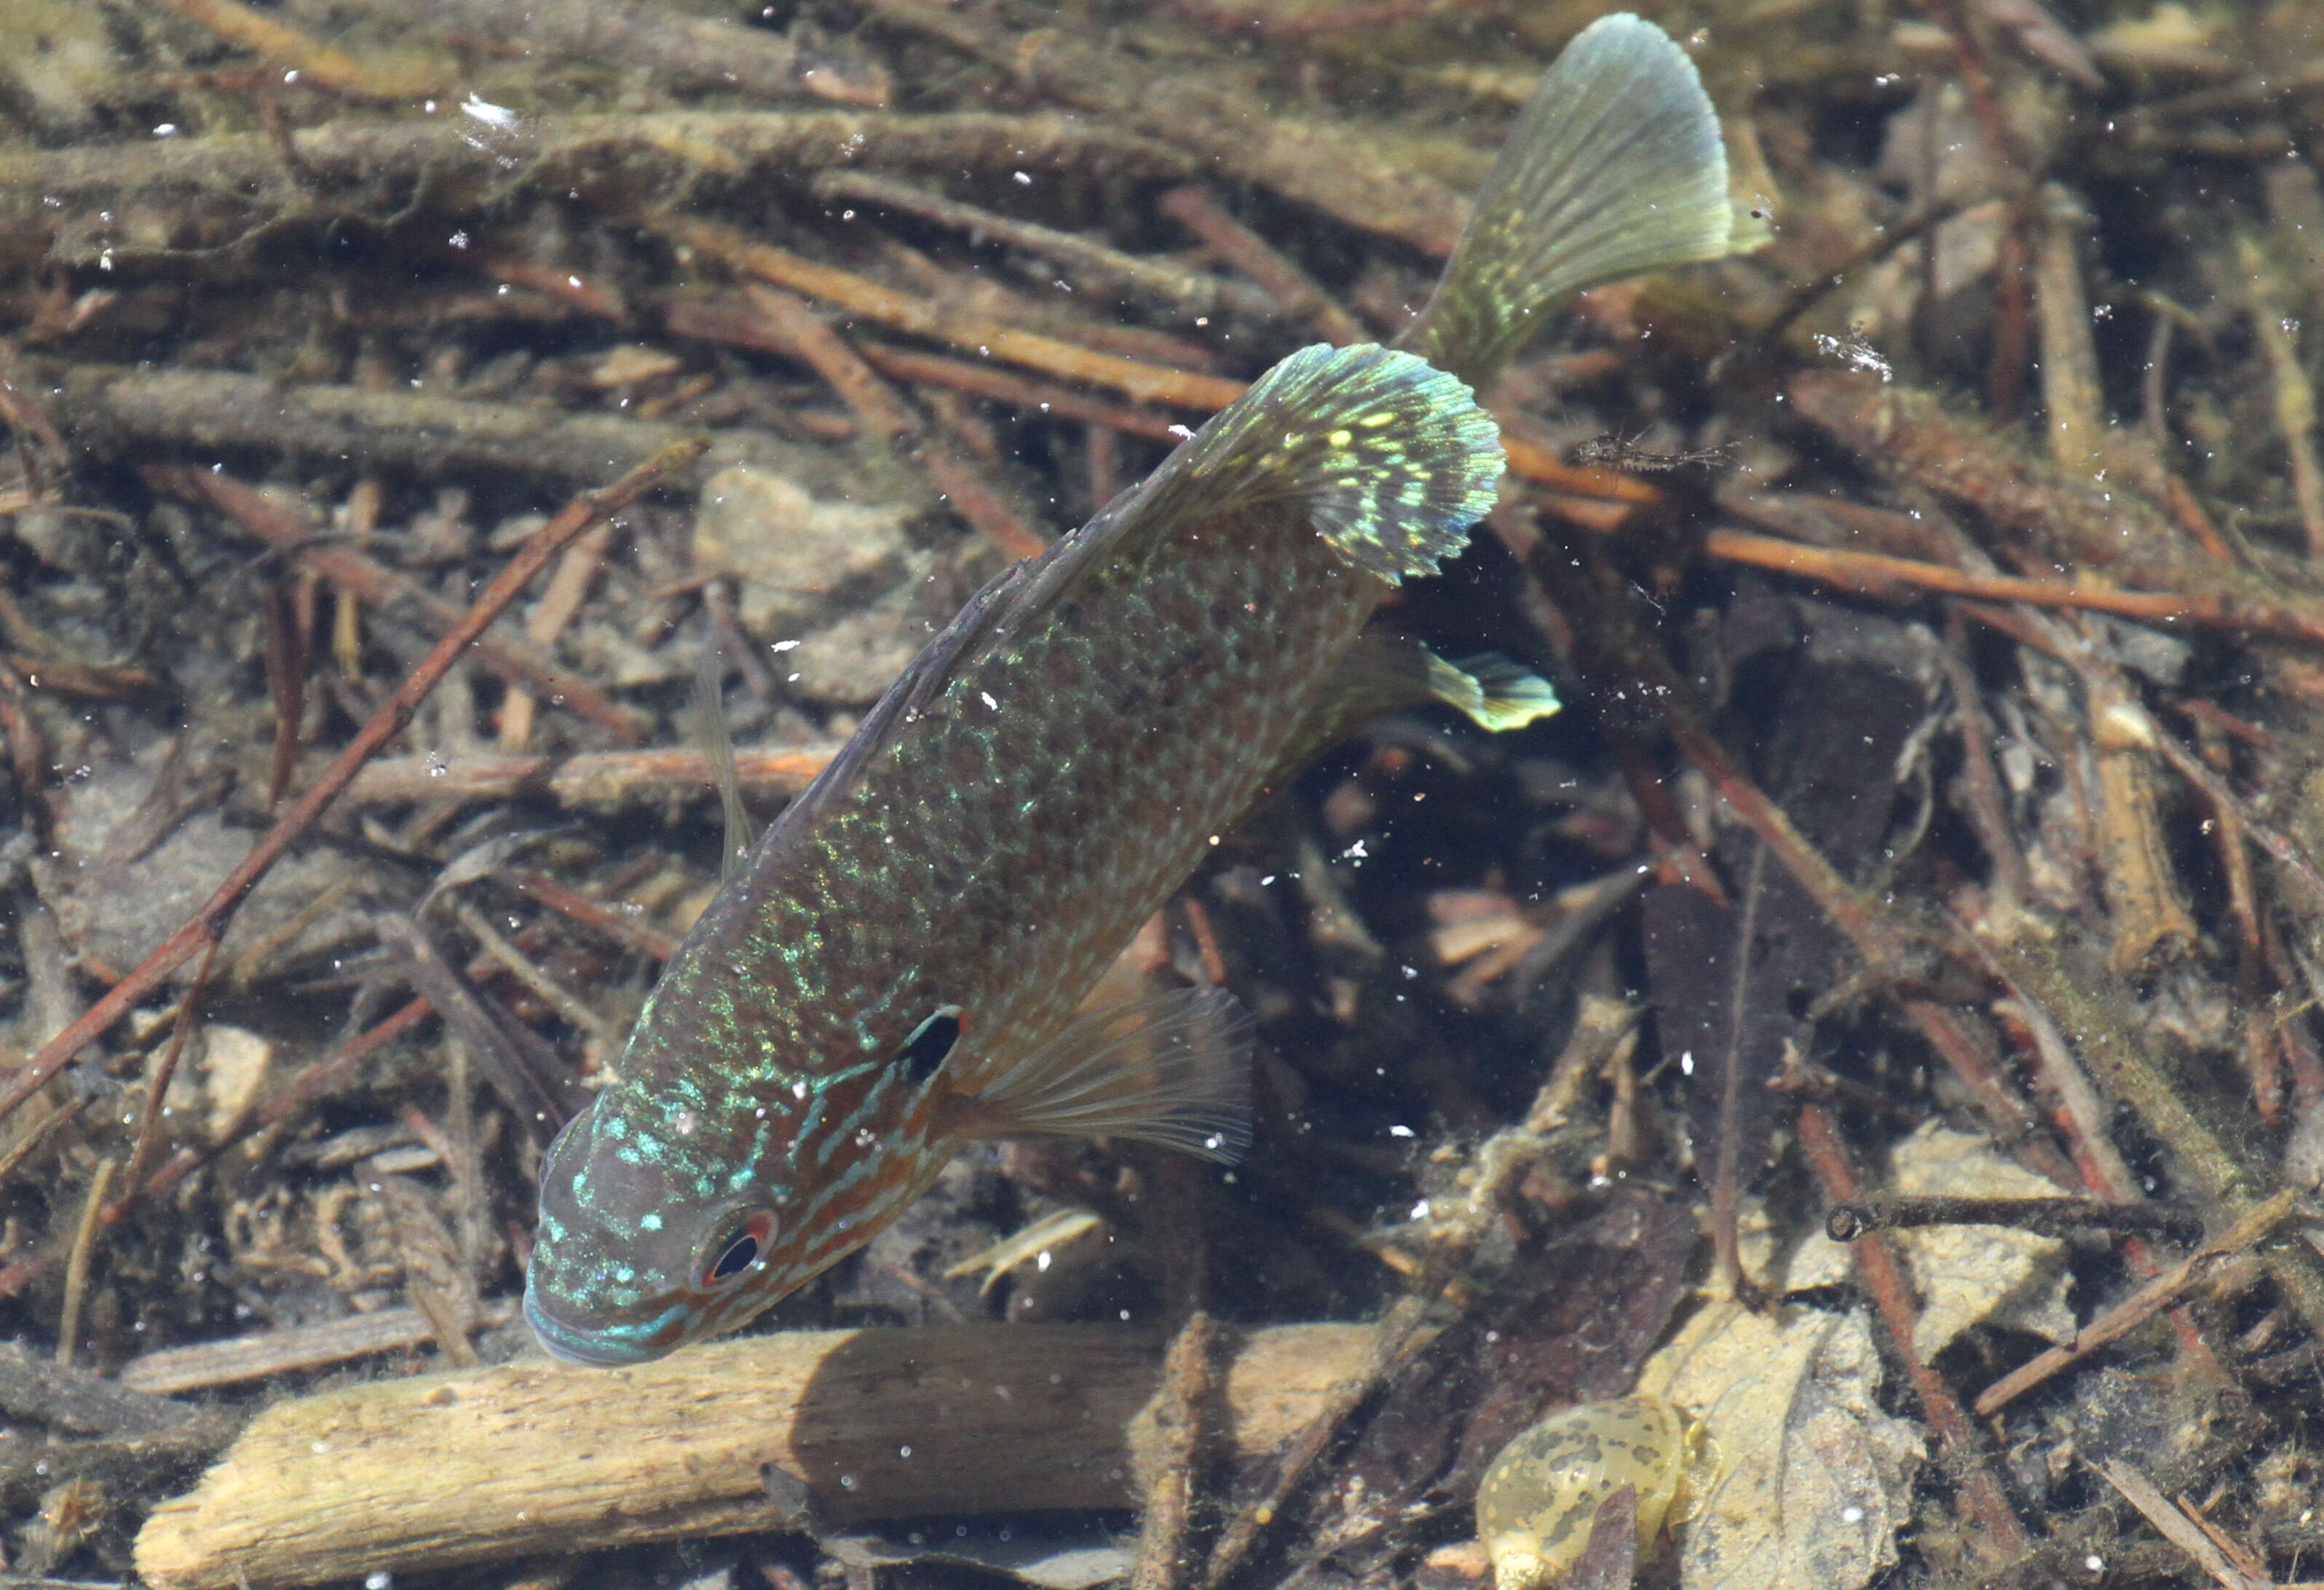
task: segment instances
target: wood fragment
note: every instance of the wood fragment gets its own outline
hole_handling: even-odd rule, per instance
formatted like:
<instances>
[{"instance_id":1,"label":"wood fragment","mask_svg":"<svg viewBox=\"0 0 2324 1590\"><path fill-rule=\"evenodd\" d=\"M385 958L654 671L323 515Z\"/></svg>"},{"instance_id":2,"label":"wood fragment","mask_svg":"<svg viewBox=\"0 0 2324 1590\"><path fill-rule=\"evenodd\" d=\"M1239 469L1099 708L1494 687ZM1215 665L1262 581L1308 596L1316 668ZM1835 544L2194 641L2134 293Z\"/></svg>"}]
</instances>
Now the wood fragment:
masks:
<instances>
[{"instance_id":1,"label":"wood fragment","mask_svg":"<svg viewBox=\"0 0 2324 1590\"><path fill-rule=\"evenodd\" d=\"M2078 239L2089 227L2089 218L2061 187L2044 188L2035 226L2034 304L2040 341L2040 372L2049 452L2054 464L2070 477L2103 479L2108 454L2102 386L2078 249Z\"/></svg>"},{"instance_id":2,"label":"wood fragment","mask_svg":"<svg viewBox=\"0 0 2324 1590\"><path fill-rule=\"evenodd\" d=\"M1196 1503L1205 1476L1206 1427L1213 1413L1213 1356L1219 1346L1219 1329L1207 1313L1197 1309L1176 1333L1165 1357L1162 1380L1151 1414L1156 1445L1148 1466L1154 1479L1140 1500L1142 1513L1137 1557L1130 1579L1130 1590L1177 1590L1191 1580L1198 1565L1188 1558Z\"/></svg>"},{"instance_id":3,"label":"wood fragment","mask_svg":"<svg viewBox=\"0 0 2324 1590\"><path fill-rule=\"evenodd\" d=\"M196 1407L171 1402L151 1387L134 1386L42 1359L17 1343L0 1343L0 1411L12 1417L79 1434L125 1437L154 1434L180 1428L198 1416Z\"/></svg>"},{"instance_id":4,"label":"wood fragment","mask_svg":"<svg viewBox=\"0 0 2324 1590\"><path fill-rule=\"evenodd\" d=\"M2096 773L2091 802L2096 820L2097 872L2109 905L2110 968L2118 974L2128 975L2187 952L2197 938L2197 925L2186 902L2163 837L2153 758L2161 738L2116 672L2092 660L2084 666L2089 726L2088 755Z\"/></svg>"},{"instance_id":5,"label":"wood fragment","mask_svg":"<svg viewBox=\"0 0 2324 1590\"><path fill-rule=\"evenodd\" d=\"M1156 1342L1116 1328L1020 1325L780 1334L713 1344L632 1368L583 1371L535 1360L477 1372L379 1383L279 1403L264 1411L192 1493L159 1507L138 1536L137 1568L154 1590L252 1590L670 1539L784 1527L790 1520L761 1475L770 1466L806 1491L817 1519L837 1524L880 1517L1132 1505L1145 1492L1157 1438L1145 1407L1159 1379ZM1224 1439L1244 1462L1271 1453L1363 1358L1373 1333L1362 1326L1293 1326L1251 1332L1223 1369Z\"/></svg>"},{"instance_id":6,"label":"wood fragment","mask_svg":"<svg viewBox=\"0 0 2324 1590\"><path fill-rule=\"evenodd\" d=\"M2274 419L2290 463L2295 499L2309 557L2324 557L2324 460L2319 460L2316 435L2318 409L2314 388L2300 354L2295 335L2299 324L2283 309L2275 265L2255 242L2245 237L2238 240L2238 261L2249 299L2252 325L2269 372Z\"/></svg>"},{"instance_id":7,"label":"wood fragment","mask_svg":"<svg viewBox=\"0 0 2324 1590\"><path fill-rule=\"evenodd\" d=\"M2096 1466L2101 1474L2157 1530L2225 1590L2273 1590L2273 1581L2263 1576L2255 1576L2235 1565L2194 1519L2172 1504L2141 1470L2125 1459L2108 1458Z\"/></svg>"}]
</instances>

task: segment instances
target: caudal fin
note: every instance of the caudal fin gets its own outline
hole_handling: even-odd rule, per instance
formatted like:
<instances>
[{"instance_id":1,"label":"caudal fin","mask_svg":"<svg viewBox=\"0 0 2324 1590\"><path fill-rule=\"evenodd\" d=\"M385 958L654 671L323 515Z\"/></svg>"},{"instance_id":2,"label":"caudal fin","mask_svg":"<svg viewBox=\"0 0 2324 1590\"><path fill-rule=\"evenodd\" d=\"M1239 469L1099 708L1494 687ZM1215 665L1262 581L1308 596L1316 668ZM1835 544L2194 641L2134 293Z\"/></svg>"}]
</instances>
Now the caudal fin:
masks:
<instances>
[{"instance_id":1,"label":"caudal fin","mask_svg":"<svg viewBox=\"0 0 2324 1590\"><path fill-rule=\"evenodd\" d=\"M1598 20L1569 43L1530 97L1477 198L1470 221L1428 306L1399 343L1478 387L1489 381L1551 311L1584 288L1638 272L1722 257L1742 244L1728 188L1727 161L1714 111L1690 59L1660 28L1623 13Z\"/></svg>"}]
</instances>

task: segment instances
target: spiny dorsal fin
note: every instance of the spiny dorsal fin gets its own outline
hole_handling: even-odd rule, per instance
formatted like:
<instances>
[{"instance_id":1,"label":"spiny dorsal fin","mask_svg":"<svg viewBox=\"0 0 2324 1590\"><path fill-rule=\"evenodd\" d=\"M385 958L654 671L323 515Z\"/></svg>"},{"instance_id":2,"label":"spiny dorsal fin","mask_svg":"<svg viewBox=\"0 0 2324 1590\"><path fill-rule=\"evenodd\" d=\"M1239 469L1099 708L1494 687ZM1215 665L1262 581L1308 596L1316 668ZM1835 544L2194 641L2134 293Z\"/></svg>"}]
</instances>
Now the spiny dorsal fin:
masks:
<instances>
[{"instance_id":1,"label":"spiny dorsal fin","mask_svg":"<svg viewBox=\"0 0 2324 1590\"><path fill-rule=\"evenodd\" d=\"M995 648L1032 631L1054 608L1133 538L1272 505L1300 512L1350 563L1391 584L1434 569L1466 545L1468 528L1489 510L1505 461L1496 426L1464 384L1414 355L1369 345L1338 348L1317 344L1287 356L1174 451L1148 478L1039 556L997 575L891 685L841 754L778 821L778 832L803 832L953 680Z\"/></svg>"},{"instance_id":2,"label":"spiny dorsal fin","mask_svg":"<svg viewBox=\"0 0 2324 1590\"><path fill-rule=\"evenodd\" d=\"M1715 113L1691 60L1661 29L1631 14L1602 17L1572 41L1537 86L1504 144L1434 295L1401 344L1476 385L1486 384L1548 313L1584 288L1635 273L1722 257L1741 244L1729 192L1727 161Z\"/></svg>"}]
</instances>

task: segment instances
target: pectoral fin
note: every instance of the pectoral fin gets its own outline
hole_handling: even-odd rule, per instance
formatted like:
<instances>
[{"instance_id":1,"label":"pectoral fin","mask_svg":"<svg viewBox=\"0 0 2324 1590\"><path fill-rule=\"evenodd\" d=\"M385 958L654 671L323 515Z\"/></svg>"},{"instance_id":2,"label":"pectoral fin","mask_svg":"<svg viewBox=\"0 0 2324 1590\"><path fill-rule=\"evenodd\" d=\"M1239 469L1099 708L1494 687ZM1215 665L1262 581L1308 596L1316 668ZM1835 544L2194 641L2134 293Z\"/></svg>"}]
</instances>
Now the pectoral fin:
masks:
<instances>
[{"instance_id":1,"label":"pectoral fin","mask_svg":"<svg viewBox=\"0 0 2324 1590\"><path fill-rule=\"evenodd\" d=\"M1284 758L1284 772L1296 772L1329 747L1351 737L1372 717L1434 702L1452 707L1486 730L1497 732L1518 728L1558 712L1560 702L1548 682L1499 654L1486 654L1454 664L1444 661L1413 640L1378 630L1367 630L1345 654L1337 672L1320 692L1296 731Z\"/></svg>"},{"instance_id":2,"label":"pectoral fin","mask_svg":"<svg viewBox=\"0 0 2324 1590\"><path fill-rule=\"evenodd\" d=\"M1123 1002L1081 1014L1043 1047L1023 1058L973 1098L955 1098L943 1106L936 1127L945 1135L996 1138L1034 1135L1122 1137L1154 1143L1226 1163L1237 1160L1250 1144L1250 1068L1254 1023L1240 1003L1224 989L1202 988Z\"/></svg>"}]
</instances>

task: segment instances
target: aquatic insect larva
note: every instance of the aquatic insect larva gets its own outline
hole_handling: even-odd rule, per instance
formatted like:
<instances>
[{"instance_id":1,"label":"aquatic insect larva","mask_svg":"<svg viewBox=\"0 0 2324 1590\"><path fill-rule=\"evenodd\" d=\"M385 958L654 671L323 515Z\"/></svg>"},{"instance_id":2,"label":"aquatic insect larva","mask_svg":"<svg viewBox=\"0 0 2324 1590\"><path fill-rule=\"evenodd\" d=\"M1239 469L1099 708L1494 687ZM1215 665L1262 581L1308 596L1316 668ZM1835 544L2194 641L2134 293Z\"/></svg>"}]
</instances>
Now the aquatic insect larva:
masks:
<instances>
[{"instance_id":1,"label":"aquatic insect larva","mask_svg":"<svg viewBox=\"0 0 2324 1590\"><path fill-rule=\"evenodd\" d=\"M1634 1396L1566 1407L1520 1432L1497 1455L1482 1476L1476 1504L1479 1534L1495 1567L1496 1590L1540 1590L1562 1578L1586 1547L1599 1505L1624 1485L1635 1486L1637 1524L1642 1556L1655 1543L1683 1493L1690 1443L1686 1422L1675 1406L1655 1396Z\"/></svg>"}]
</instances>

